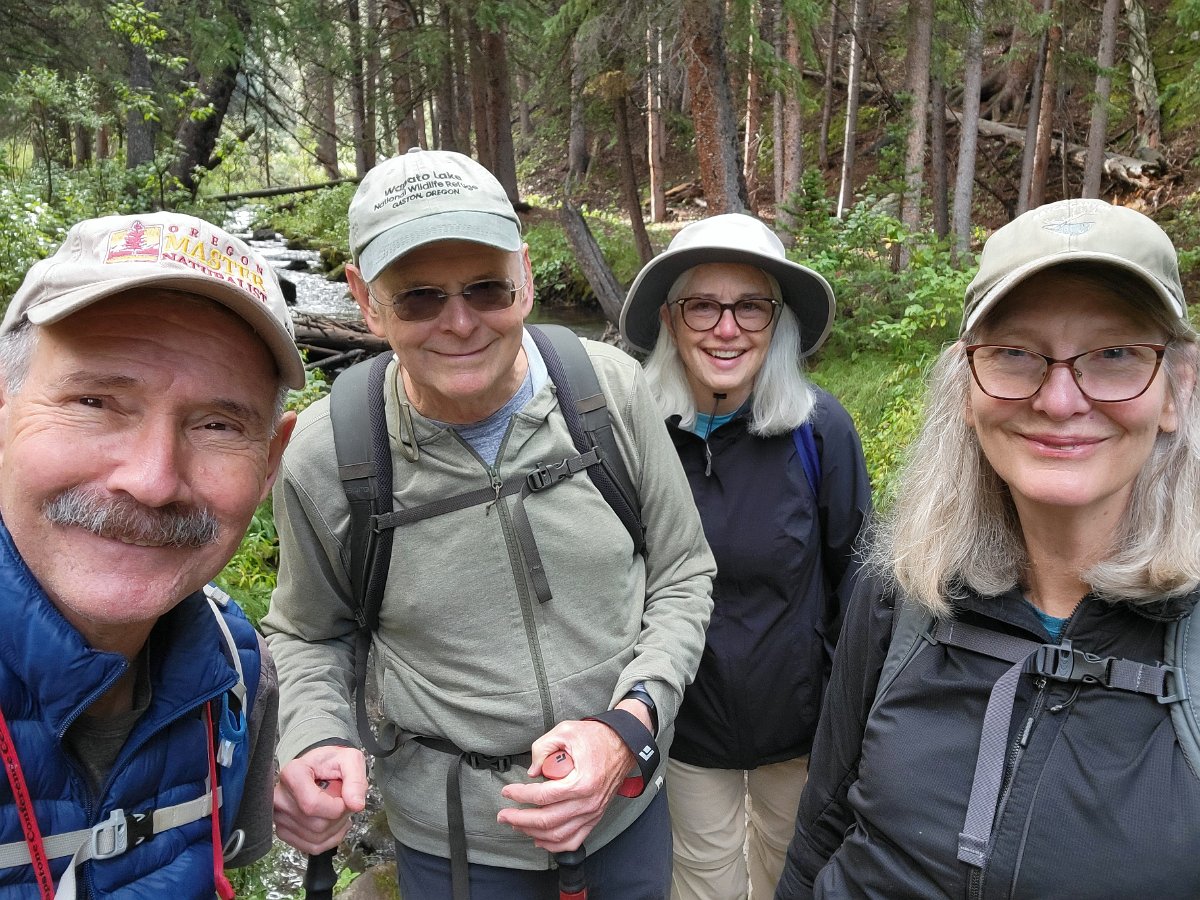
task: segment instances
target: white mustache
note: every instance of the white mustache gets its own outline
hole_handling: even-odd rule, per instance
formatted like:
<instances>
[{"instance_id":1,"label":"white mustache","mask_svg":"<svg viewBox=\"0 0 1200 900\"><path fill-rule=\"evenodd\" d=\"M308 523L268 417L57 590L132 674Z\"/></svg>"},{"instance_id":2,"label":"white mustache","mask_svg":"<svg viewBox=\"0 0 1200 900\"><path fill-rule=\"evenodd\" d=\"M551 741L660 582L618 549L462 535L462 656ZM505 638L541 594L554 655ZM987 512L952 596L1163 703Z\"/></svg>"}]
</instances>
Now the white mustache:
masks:
<instances>
[{"instance_id":1,"label":"white mustache","mask_svg":"<svg viewBox=\"0 0 1200 900\"><path fill-rule=\"evenodd\" d=\"M219 535L219 524L215 516L206 509L190 508L183 504L173 504L160 508L148 507L131 498L108 495L99 490L77 487L65 491L43 505L43 513L50 522L57 525L80 527L98 536L137 545L198 548L214 543Z\"/></svg>"}]
</instances>

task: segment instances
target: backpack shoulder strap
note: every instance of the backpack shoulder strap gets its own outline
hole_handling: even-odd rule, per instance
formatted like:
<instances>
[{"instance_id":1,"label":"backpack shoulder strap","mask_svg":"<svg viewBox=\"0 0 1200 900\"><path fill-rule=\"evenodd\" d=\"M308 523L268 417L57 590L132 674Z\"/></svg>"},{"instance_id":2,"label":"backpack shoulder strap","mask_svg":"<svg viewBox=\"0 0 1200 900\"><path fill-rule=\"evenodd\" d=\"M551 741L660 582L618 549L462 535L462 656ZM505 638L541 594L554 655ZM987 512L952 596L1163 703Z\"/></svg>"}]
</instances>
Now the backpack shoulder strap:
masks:
<instances>
[{"instance_id":1,"label":"backpack shoulder strap","mask_svg":"<svg viewBox=\"0 0 1200 900\"><path fill-rule=\"evenodd\" d=\"M589 477L627 529L639 553L644 547L644 531L637 494L616 441L606 400L600 386L591 360L577 335L566 327L557 325L527 325L558 393L560 407L577 451L582 454L594 449L599 451L601 465L587 468Z\"/></svg>"},{"instance_id":2,"label":"backpack shoulder strap","mask_svg":"<svg viewBox=\"0 0 1200 900\"><path fill-rule=\"evenodd\" d=\"M385 757L399 748L399 739L390 747L382 746L371 730L365 704L367 660L382 601L390 562L393 530L373 528L372 518L392 511L392 462L384 405L383 380L391 355L386 353L346 369L334 382L330 394L330 415L333 428L338 471L350 505L350 531L348 537L349 567L352 591L351 608L358 626L355 642L355 677L356 713L359 736L365 748L374 755Z\"/></svg>"},{"instance_id":3,"label":"backpack shoulder strap","mask_svg":"<svg viewBox=\"0 0 1200 900\"><path fill-rule=\"evenodd\" d=\"M1188 765L1195 777L1200 778L1200 717L1197 706L1200 695L1200 630L1196 624L1200 608L1199 602L1187 616L1168 625L1165 638L1164 657L1166 665L1174 668L1175 685L1174 692L1179 701L1171 704L1171 716L1176 735Z\"/></svg>"},{"instance_id":4,"label":"backpack shoulder strap","mask_svg":"<svg viewBox=\"0 0 1200 900\"><path fill-rule=\"evenodd\" d=\"M881 669L872 710L878 705L892 684L921 648L925 644L934 642L928 635L934 622L933 617L916 604L897 594L893 613L892 630L888 651Z\"/></svg>"},{"instance_id":5,"label":"backpack shoulder strap","mask_svg":"<svg viewBox=\"0 0 1200 900\"><path fill-rule=\"evenodd\" d=\"M821 483L821 465L819 453L816 444L811 418L793 430L792 435L795 446L809 485L815 499L819 498Z\"/></svg>"}]
</instances>

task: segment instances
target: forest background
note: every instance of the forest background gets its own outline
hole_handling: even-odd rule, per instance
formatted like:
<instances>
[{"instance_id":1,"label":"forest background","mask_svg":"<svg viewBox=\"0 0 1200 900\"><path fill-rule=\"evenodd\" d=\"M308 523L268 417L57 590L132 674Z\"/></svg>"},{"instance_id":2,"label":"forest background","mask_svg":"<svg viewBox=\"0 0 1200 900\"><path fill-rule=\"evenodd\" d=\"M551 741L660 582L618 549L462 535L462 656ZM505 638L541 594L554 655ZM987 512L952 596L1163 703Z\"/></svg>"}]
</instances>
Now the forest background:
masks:
<instances>
[{"instance_id":1,"label":"forest background","mask_svg":"<svg viewBox=\"0 0 1200 900\"><path fill-rule=\"evenodd\" d=\"M0 0L0 306L6 304L32 262L53 251L73 221L97 215L171 207L223 222L234 208L250 209L255 222L320 250L334 279L347 254L346 209L357 179L378 161L414 146L469 152L495 172L522 214L541 309L594 305L611 321L635 272L688 220L720 212L748 210L769 221L797 259L828 277L839 300L835 333L810 366L812 377L842 399L857 421L879 505L886 508L897 469L919 418L923 369L956 330L963 291L985 234L1027 208L1062 197L1100 197L1147 212L1173 236L1190 294L1200 272L1200 0L465 0L56 0L40 4ZM276 540L268 502L221 581L257 618L274 584ZM240 874L239 897L289 896L278 858ZM308 387L291 399L301 407L328 389L319 359L313 361Z\"/></svg>"}]
</instances>

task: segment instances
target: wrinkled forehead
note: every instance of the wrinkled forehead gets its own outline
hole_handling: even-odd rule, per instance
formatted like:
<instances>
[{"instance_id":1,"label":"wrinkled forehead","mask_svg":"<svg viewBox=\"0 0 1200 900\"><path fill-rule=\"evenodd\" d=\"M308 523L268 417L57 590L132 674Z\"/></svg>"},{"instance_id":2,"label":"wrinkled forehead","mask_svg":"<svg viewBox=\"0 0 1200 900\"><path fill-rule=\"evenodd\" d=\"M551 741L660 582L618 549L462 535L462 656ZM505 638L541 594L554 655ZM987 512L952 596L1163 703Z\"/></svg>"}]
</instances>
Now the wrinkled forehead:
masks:
<instances>
[{"instance_id":1,"label":"wrinkled forehead","mask_svg":"<svg viewBox=\"0 0 1200 900\"><path fill-rule=\"evenodd\" d=\"M684 271L676 280L669 292L669 297L673 298L689 294L721 293L740 294L757 294L779 298L779 287L776 279L758 267L744 263L716 262L694 266Z\"/></svg>"}]
</instances>

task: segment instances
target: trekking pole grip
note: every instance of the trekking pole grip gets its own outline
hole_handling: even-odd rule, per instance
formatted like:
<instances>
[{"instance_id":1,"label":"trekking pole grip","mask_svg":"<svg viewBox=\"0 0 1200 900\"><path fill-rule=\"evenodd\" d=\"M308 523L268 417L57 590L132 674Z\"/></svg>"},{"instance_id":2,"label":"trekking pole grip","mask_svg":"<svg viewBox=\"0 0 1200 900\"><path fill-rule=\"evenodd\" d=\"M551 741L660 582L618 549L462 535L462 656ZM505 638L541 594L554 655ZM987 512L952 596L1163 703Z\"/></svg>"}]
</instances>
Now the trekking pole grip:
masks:
<instances>
[{"instance_id":1,"label":"trekking pole grip","mask_svg":"<svg viewBox=\"0 0 1200 900\"><path fill-rule=\"evenodd\" d=\"M335 847L319 853L310 855L308 861L303 884L305 891L305 900L332 900L333 890L336 880L336 874L334 865Z\"/></svg>"}]
</instances>

